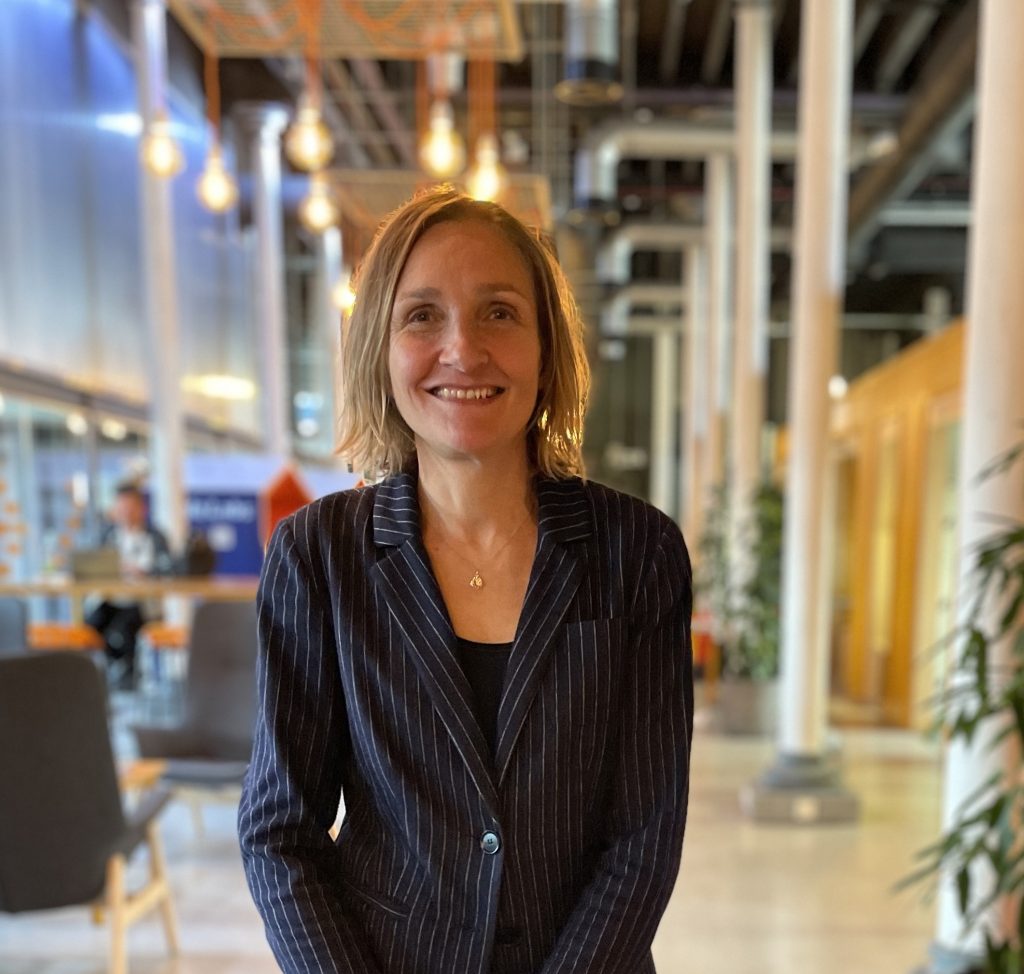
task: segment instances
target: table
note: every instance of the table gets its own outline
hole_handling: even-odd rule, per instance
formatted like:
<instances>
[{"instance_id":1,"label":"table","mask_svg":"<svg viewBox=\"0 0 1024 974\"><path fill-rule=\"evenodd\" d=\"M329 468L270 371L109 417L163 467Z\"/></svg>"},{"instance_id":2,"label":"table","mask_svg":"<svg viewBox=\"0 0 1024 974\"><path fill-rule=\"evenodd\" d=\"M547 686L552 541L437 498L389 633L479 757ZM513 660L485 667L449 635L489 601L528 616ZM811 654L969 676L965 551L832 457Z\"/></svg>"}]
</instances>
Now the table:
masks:
<instances>
[{"instance_id":1,"label":"table","mask_svg":"<svg viewBox=\"0 0 1024 974\"><path fill-rule=\"evenodd\" d=\"M53 576L33 580L18 582L0 581L0 596L28 597L33 596L67 597L79 602L90 595L139 601L150 598L175 597L195 598L212 601L249 601L255 598L258 582L257 576L180 576L97 579L77 582L69 577Z\"/></svg>"}]
</instances>

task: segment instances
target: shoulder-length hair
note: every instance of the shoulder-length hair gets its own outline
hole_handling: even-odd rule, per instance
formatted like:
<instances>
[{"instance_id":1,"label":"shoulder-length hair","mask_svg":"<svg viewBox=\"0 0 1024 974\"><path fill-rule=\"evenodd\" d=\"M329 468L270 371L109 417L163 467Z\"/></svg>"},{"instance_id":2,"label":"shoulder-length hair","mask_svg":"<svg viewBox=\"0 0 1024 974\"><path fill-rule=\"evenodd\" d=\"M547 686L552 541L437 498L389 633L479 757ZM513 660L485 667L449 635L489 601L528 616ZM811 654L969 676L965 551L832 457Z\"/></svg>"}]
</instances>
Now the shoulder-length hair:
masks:
<instances>
[{"instance_id":1,"label":"shoulder-length hair","mask_svg":"<svg viewBox=\"0 0 1024 974\"><path fill-rule=\"evenodd\" d=\"M391 318L398 282L413 246L428 229L443 222L479 221L495 228L522 255L530 271L534 286L541 351L538 399L527 429L528 458L536 471L558 479L583 475L582 442L583 424L590 386L590 371L584 347L582 317L552 246L540 231L529 228L496 203L477 201L447 186L416 195L383 221L354 278L356 301L343 333L338 453L346 457L356 470L372 474L398 472L415 464L414 434L400 415L393 400L388 366Z\"/></svg>"}]
</instances>

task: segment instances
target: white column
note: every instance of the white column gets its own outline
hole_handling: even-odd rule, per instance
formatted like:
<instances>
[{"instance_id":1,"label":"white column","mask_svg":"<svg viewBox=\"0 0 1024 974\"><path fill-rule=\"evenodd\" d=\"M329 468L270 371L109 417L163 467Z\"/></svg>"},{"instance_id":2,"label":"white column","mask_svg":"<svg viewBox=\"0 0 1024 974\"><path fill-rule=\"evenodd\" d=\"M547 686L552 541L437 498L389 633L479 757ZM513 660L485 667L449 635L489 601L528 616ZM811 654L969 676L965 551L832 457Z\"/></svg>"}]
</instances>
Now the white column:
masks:
<instances>
[{"instance_id":1,"label":"white column","mask_svg":"<svg viewBox=\"0 0 1024 974\"><path fill-rule=\"evenodd\" d=\"M793 318L790 345L789 427L791 441L785 501L779 751L776 763L744 797L748 811L761 821L850 821L858 814L857 798L839 787L836 772L824 759L829 655L828 624L831 594L830 568L835 470L828 449L828 379L834 370L845 283L847 168L853 0L804 0L802 6L795 256L793 276Z\"/></svg>"},{"instance_id":2,"label":"white column","mask_svg":"<svg viewBox=\"0 0 1024 974\"><path fill-rule=\"evenodd\" d=\"M252 134L253 202L257 235L257 311L259 318L260 371L266 451L286 459L291 453L288 352L284 290L284 253L281 184L281 135L289 117L283 106L272 104L242 105L236 112Z\"/></svg>"},{"instance_id":3,"label":"white column","mask_svg":"<svg viewBox=\"0 0 1024 974\"><path fill-rule=\"evenodd\" d=\"M174 229L170 181L152 174L140 161L141 207L141 235L143 256L145 307L149 341L147 359L151 427L150 460L151 519L166 533L172 551L181 551L187 536L188 524L184 476L184 419L182 411L179 324ZM140 113L146 126L158 108L165 106L166 64L166 12L163 0L138 0L132 7L133 44L136 51Z\"/></svg>"},{"instance_id":4,"label":"white column","mask_svg":"<svg viewBox=\"0 0 1024 974\"><path fill-rule=\"evenodd\" d=\"M1024 65L1020 57L1020 40L1024 35L1024 5L1018 0L984 0L981 10L976 122L974 130L973 215L968 262L968 289L960 481L961 612L967 608L966 574L972 566L971 551L981 539L994 533L999 522L1024 520L1024 475L1019 464L1009 473L979 481L978 475L993 459L1021 441L1024 418L1024 388L1019 371L1024 358L1024 277L1020 269L1020 255L1024 250L1024 184L1020 177L1020 161L1024 156L1024 130L1010 119L1024 98ZM961 803L997 771L1020 770L1021 758L1007 742L990 749L993 728L986 729L969 749L958 741L947 750L943 788L943 828L950 826ZM961 941L961 923L951 883L940 891L937 933L939 951L980 951L981 943ZM1015 921L1005 902L989 911L984 920L1001 940L1011 934ZM1008 646L1003 643L990 667L1014 667ZM976 892L984 888L985 876L974 876ZM995 624L993 606L981 622Z\"/></svg>"},{"instance_id":5,"label":"white column","mask_svg":"<svg viewBox=\"0 0 1024 974\"><path fill-rule=\"evenodd\" d=\"M678 332L669 328L661 328L652 333L652 407L650 473L650 498L652 504L671 516L674 514L673 493L675 460L675 416L678 399L676 384L678 376Z\"/></svg>"},{"instance_id":6,"label":"white column","mask_svg":"<svg viewBox=\"0 0 1024 974\"><path fill-rule=\"evenodd\" d=\"M341 310L335 305L332 293L342 274L343 258L343 244L341 230L337 227L330 227L321 235L319 250L319 275L321 283L319 298L321 317L319 332L319 344L325 365L320 371L321 392L324 398L324 412L331 432L329 438L333 448L335 433L336 395L340 378L340 367Z\"/></svg>"},{"instance_id":7,"label":"white column","mask_svg":"<svg viewBox=\"0 0 1024 974\"><path fill-rule=\"evenodd\" d=\"M728 411L731 398L732 318L730 305L733 283L733 248L732 233L733 187L732 160L726 153L717 153L706 160L705 181L707 256L707 314L706 369L709 412L703 483L699 500L703 510L709 504L713 488L723 481L725 474L724 444Z\"/></svg>"},{"instance_id":8,"label":"white column","mask_svg":"<svg viewBox=\"0 0 1024 974\"><path fill-rule=\"evenodd\" d=\"M703 246L691 245L684 250L684 286L686 290L683 334L681 344L681 375L685 376L682 418L680 425L679 499L678 506L681 527L690 546L695 548L702 532L704 504L702 493L705 478L706 452L710 407L708 399L709 385L707 370L708 327L706 301L706 260Z\"/></svg>"},{"instance_id":9,"label":"white column","mask_svg":"<svg viewBox=\"0 0 1024 974\"><path fill-rule=\"evenodd\" d=\"M845 246L847 195L847 165L853 12L851 0L834 0L830 5L804 0L802 28L799 122L800 148L797 173L792 326L789 347L790 376L788 414L791 443L786 483L782 634L782 699L779 747L785 755L822 755L824 748L829 647L820 609L832 596L824 581L830 552L825 551L828 450L829 380L835 369L845 287Z\"/></svg>"},{"instance_id":10,"label":"white column","mask_svg":"<svg viewBox=\"0 0 1024 974\"><path fill-rule=\"evenodd\" d=\"M736 5L737 169L737 226L736 307L732 397L733 405L730 447L731 504L730 563L736 579L744 578L750 570L739 542L740 525L747 520L750 502L760 477L760 448L764 411L765 377L767 366L767 310L768 294L771 156L770 145L772 76L773 10L771 0L743 0Z\"/></svg>"}]
</instances>

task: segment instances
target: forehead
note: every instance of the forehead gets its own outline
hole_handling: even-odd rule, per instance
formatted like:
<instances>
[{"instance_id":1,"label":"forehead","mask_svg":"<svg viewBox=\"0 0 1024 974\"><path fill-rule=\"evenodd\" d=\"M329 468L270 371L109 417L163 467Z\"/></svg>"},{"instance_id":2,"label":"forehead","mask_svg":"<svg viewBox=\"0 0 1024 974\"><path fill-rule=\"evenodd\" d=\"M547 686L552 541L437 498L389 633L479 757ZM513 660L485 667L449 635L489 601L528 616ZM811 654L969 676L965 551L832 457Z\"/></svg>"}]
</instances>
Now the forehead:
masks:
<instances>
[{"instance_id":1,"label":"forehead","mask_svg":"<svg viewBox=\"0 0 1024 974\"><path fill-rule=\"evenodd\" d=\"M514 276L518 279L516 283L529 283L532 290L533 274L526 258L501 229L485 221L472 219L446 221L433 225L421 235L410 251L399 281L425 273L451 273L456 268L461 275L476 271L489 277L497 275L503 279Z\"/></svg>"}]
</instances>

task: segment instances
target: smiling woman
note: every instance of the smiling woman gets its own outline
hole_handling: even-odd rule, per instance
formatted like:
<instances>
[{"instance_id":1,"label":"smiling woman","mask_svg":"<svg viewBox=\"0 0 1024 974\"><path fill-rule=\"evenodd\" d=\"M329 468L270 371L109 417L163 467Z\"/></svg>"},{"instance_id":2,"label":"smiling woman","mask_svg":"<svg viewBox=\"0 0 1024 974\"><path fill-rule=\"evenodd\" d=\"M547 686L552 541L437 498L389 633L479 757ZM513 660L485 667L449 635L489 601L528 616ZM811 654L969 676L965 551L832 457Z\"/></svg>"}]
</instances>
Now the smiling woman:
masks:
<instances>
[{"instance_id":1,"label":"smiling woman","mask_svg":"<svg viewBox=\"0 0 1024 974\"><path fill-rule=\"evenodd\" d=\"M443 189L415 198L384 223L359 272L358 299L344 340L341 450L363 469L387 475L380 484L323 498L280 523L268 550L261 585L260 719L238 822L247 876L277 959L286 972L329 970L363 974L652 973L651 941L674 884L686 821L692 705L690 565L679 530L666 516L642 502L581 479L582 422L589 380L579 313L550 247L502 208ZM347 813L334 843L328 835L341 796Z\"/></svg>"}]
</instances>

